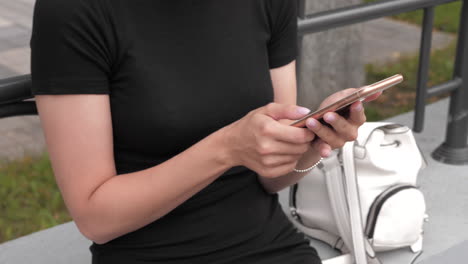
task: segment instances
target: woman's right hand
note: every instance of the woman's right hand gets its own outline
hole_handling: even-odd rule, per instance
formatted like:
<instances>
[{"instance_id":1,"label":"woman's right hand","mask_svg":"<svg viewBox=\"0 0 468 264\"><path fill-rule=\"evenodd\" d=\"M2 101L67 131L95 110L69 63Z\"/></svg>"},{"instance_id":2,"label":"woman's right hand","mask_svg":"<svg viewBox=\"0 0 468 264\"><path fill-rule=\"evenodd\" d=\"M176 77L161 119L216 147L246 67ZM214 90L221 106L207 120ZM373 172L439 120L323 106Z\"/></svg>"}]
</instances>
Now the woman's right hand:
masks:
<instances>
[{"instance_id":1,"label":"woman's right hand","mask_svg":"<svg viewBox=\"0 0 468 264\"><path fill-rule=\"evenodd\" d=\"M292 171L303 154L308 151L311 145L310 143L315 137L314 133L306 128L298 128L283 124L279 120L287 119L292 120L298 119L306 115L310 110L299 106L271 103L263 107L253 110L241 119L227 126L223 129L225 142L228 149L229 157L233 166L244 166L256 172L263 177L273 178L282 176Z\"/></svg>"}]
</instances>

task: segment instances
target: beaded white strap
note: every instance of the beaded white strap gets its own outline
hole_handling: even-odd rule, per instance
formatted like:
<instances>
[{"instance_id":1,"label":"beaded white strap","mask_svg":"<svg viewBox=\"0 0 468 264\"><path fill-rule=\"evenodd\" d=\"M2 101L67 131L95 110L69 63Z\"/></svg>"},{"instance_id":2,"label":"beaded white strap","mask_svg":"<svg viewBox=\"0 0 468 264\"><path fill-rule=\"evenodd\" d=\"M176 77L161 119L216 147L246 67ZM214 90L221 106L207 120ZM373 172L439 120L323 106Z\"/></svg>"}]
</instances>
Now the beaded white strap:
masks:
<instances>
[{"instance_id":1,"label":"beaded white strap","mask_svg":"<svg viewBox=\"0 0 468 264\"><path fill-rule=\"evenodd\" d=\"M313 165L310 167L306 169L301 170L297 169L293 169L295 173L296 172L303 173L303 172L307 172L313 169L323 161L323 157L321 157L319 161L318 161Z\"/></svg>"}]
</instances>

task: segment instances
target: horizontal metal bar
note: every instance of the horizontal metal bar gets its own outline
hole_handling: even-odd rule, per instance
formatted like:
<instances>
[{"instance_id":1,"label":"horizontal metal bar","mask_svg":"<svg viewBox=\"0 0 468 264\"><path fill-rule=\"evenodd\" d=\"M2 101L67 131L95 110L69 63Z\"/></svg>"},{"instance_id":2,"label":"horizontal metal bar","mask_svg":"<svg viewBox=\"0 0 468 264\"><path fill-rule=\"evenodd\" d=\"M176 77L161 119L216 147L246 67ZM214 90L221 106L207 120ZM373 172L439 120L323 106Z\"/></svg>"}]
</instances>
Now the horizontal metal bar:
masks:
<instances>
[{"instance_id":1,"label":"horizontal metal bar","mask_svg":"<svg viewBox=\"0 0 468 264\"><path fill-rule=\"evenodd\" d=\"M33 97L31 93L31 79L30 75L21 75L23 76L18 76L10 78L0 80L0 105L5 104L22 101Z\"/></svg>"},{"instance_id":2,"label":"horizontal metal bar","mask_svg":"<svg viewBox=\"0 0 468 264\"><path fill-rule=\"evenodd\" d=\"M383 17L416 10L447 3L459 1L460 0L389 0L351 6L313 14L304 19L299 19L299 34L302 35L326 30L349 25Z\"/></svg>"},{"instance_id":3,"label":"horizontal metal bar","mask_svg":"<svg viewBox=\"0 0 468 264\"><path fill-rule=\"evenodd\" d=\"M443 94L446 93L452 92L456 90L462 86L462 79L460 78L456 78L452 80L438 85L436 85L428 89L427 94L427 98L438 96Z\"/></svg>"},{"instance_id":4,"label":"horizontal metal bar","mask_svg":"<svg viewBox=\"0 0 468 264\"><path fill-rule=\"evenodd\" d=\"M24 102L14 103L2 105L0 105L0 118L25 115L36 115L38 114L35 101L26 101Z\"/></svg>"}]
</instances>

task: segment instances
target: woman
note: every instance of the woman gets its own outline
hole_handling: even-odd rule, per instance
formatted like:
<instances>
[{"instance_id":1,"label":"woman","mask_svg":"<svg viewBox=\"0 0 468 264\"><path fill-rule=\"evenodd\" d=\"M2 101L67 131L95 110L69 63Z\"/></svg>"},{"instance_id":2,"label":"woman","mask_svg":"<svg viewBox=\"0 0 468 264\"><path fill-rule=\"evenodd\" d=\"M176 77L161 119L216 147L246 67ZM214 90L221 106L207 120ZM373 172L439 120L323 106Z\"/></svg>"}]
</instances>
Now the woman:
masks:
<instances>
[{"instance_id":1,"label":"woman","mask_svg":"<svg viewBox=\"0 0 468 264\"><path fill-rule=\"evenodd\" d=\"M323 126L315 120L309 120L307 128L295 128L286 124L303 116L309 111L296 105L295 59L296 55L296 1L286 0L37 0L35 10L31 43L33 89L56 180L71 215L82 234L94 242L91 248L94 263L321 263L316 252L289 222L279 206L276 192L294 183L304 175L292 170L307 168L348 140L353 140L365 118L361 103L354 104L348 120L330 112L325 119L334 129ZM330 96L324 103L335 100L353 89Z\"/></svg>"}]
</instances>

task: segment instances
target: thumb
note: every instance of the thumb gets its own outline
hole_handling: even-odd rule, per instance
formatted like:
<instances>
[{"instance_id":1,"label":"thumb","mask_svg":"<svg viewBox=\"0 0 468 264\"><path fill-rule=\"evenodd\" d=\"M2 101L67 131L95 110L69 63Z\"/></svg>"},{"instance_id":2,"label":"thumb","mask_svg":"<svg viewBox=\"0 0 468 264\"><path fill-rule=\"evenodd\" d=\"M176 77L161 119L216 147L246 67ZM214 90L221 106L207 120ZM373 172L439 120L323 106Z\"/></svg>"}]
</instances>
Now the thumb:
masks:
<instances>
[{"instance_id":1,"label":"thumb","mask_svg":"<svg viewBox=\"0 0 468 264\"><path fill-rule=\"evenodd\" d=\"M267 105L260 109L260 112L276 120L285 119L295 120L301 118L310 112L311 111L307 108L294 105L288 105L275 103L271 103Z\"/></svg>"}]
</instances>

